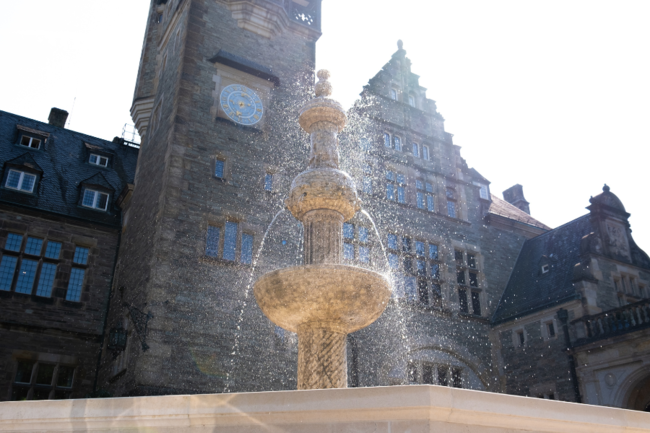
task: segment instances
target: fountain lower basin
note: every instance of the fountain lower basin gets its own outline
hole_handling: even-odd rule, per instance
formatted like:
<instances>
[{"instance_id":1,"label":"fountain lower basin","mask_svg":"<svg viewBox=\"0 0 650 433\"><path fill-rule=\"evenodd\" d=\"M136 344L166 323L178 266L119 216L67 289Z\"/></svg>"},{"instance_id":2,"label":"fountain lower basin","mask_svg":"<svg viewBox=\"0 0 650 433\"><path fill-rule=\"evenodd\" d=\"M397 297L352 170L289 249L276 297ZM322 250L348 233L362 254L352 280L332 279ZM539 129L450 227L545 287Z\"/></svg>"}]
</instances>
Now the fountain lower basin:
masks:
<instances>
[{"instance_id":1,"label":"fountain lower basin","mask_svg":"<svg viewBox=\"0 0 650 433\"><path fill-rule=\"evenodd\" d=\"M254 284L254 293L258 304L266 316L277 325L292 332L298 332L298 326L308 324L312 327L322 328L341 333L350 333L365 327L372 323L381 316L387 305L391 295L390 283L383 275L367 269L342 264L316 264L280 269L266 274Z\"/></svg>"}]
</instances>

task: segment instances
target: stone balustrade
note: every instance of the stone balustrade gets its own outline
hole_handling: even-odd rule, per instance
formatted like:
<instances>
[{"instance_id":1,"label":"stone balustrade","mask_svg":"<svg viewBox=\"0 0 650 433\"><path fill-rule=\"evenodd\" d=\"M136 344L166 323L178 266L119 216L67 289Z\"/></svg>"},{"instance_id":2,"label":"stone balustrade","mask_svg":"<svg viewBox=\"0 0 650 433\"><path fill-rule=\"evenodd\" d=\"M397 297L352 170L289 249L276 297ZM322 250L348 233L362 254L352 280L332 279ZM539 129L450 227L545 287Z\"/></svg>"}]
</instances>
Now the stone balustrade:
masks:
<instances>
[{"instance_id":1,"label":"stone balustrade","mask_svg":"<svg viewBox=\"0 0 650 433\"><path fill-rule=\"evenodd\" d=\"M574 346L588 343L594 341L630 332L650 326L650 300L646 299L632 304L627 305L595 315L584 316L573 321L572 324L574 326L579 339L574 344Z\"/></svg>"}]
</instances>

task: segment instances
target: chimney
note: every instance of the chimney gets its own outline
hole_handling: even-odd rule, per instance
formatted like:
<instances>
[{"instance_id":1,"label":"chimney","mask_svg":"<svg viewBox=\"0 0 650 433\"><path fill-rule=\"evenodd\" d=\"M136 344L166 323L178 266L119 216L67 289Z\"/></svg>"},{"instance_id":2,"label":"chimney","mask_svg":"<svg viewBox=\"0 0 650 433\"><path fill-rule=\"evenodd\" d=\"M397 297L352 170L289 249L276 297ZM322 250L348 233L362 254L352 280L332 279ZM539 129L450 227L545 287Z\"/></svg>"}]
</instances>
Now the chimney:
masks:
<instances>
[{"instance_id":1,"label":"chimney","mask_svg":"<svg viewBox=\"0 0 650 433\"><path fill-rule=\"evenodd\" d=\"M56 108L52 108L48 120L49 124L57 127L64 128L69 114L67 111Z\"/></svg>"},{"instance_id":2,"label":"chimney","mask_svg":"<svg viewBox=\"0 0 650 433\"><path fill-rule=\"evenodd\" d=\"M524 197L523 190L523 186L517 184L503 192L504 200L530 215L530 211L529 204Z\"/></svg>"}]
</instances>

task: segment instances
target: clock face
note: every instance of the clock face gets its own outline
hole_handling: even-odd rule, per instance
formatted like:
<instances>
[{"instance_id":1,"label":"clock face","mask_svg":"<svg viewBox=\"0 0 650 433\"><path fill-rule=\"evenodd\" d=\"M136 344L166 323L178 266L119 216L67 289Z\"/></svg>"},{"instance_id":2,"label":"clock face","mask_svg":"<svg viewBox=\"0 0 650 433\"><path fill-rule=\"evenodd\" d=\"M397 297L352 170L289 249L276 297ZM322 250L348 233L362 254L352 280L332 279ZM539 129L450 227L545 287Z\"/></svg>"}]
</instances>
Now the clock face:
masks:
<instances>
[{"instance_id":1,"label":"clock face","mask_svg":"<svg viewBox=\"0 0 650 433\"><path fill-rule=\"evenodd\" d=\"M243 85L235 84L223 88L220 97L221 107L229 118L238 123L244 125L251 125L255 124L261 120L263 113L263 105L261 100L255 92Z\"/></svg>"}]
</instances>

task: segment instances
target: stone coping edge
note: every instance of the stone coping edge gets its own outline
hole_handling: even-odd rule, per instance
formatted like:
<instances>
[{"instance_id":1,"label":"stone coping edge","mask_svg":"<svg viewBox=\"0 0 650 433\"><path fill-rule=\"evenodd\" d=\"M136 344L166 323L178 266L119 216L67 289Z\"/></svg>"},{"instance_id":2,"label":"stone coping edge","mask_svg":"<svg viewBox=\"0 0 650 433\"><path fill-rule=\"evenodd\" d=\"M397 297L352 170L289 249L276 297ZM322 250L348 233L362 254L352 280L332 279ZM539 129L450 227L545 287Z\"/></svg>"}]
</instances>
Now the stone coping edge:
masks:
<instances>
[{"instance_id":1,"label":"stone coping edge","mask_svg":"<svg viewBox=\"0 0 650 433\"><path fill-rule=\"evenodd\" d=\"M118 431L149 431L153 429L223 427L258 428L265 432L273 425L283 431L294 431L288 425L335 425L341 427L351 423L368 422L388 424L405 421L422 421L437 425L459 426L473 426L470 431L518 431L587 433L650 432L650 413L619 409L428 385L408 386L221 394L181 395L169 396L13 402L0 402L0 432Z\"/></svg>"}]
</instances>

